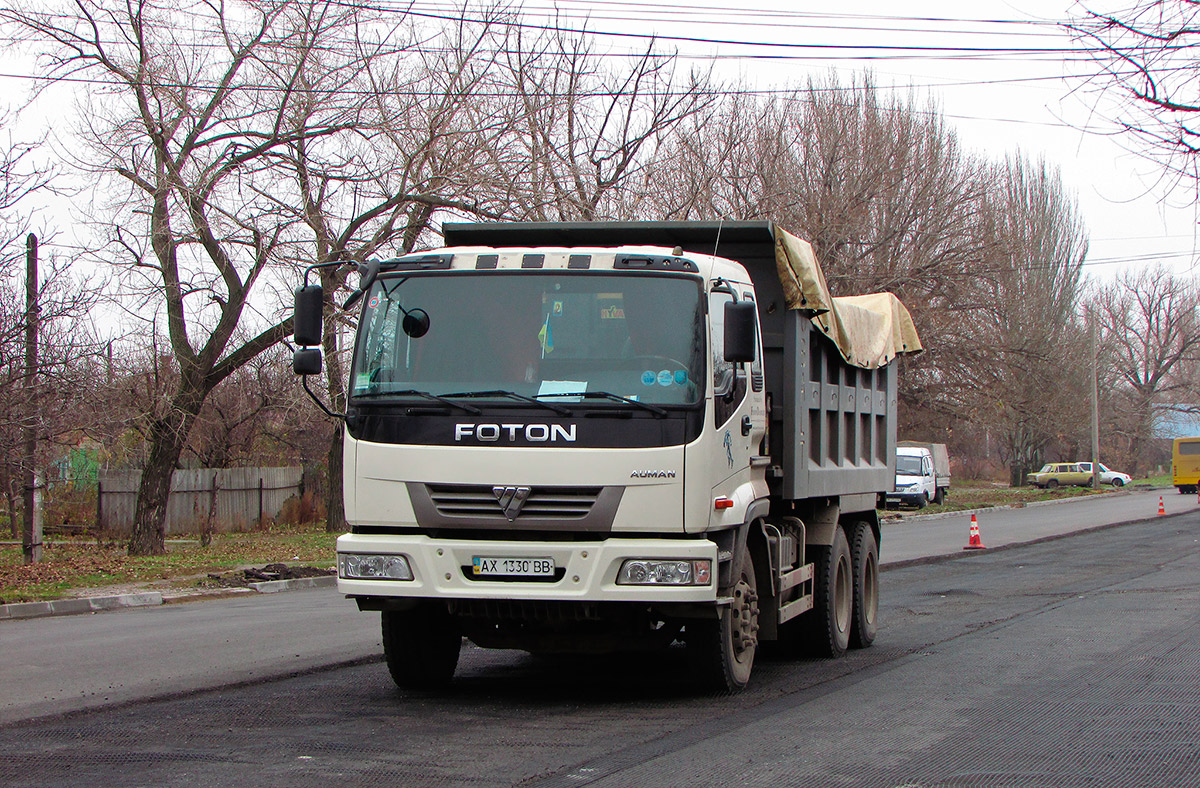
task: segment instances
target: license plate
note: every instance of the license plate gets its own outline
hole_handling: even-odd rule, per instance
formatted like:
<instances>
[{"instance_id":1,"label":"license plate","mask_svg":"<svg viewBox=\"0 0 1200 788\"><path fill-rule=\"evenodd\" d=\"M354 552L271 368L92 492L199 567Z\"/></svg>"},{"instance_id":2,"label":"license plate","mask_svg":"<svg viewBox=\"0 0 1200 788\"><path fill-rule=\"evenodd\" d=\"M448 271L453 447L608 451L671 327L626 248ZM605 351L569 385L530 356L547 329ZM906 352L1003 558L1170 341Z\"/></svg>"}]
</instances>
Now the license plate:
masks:
<instances>
[{"instance_id":1,"label":"license plate","mask_svg":"<svg viewBox=\"0 0 1200 788\"><path fill-rule=\"evenodd\" d=\"M555 569L555 564L553 558L547 557L525 558L509 557L486 557L474 556L473 561L473 573L478 576L516 576L539 577L553 576Z\"/></svg>"}]
</instances>

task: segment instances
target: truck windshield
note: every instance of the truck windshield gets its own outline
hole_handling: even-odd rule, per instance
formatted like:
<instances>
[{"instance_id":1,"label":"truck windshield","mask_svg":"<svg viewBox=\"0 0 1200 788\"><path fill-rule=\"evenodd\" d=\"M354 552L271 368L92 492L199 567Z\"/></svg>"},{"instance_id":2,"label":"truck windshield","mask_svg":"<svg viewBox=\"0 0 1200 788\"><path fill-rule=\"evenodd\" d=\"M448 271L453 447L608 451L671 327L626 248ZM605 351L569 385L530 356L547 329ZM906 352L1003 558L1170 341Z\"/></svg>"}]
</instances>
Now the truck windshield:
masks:
<instances>
[{"instance_id":1,"label":"truck windshield","mask_svg":"<svg viewBox=\"0 0 1200 788\"><path fill-rule=\"evenodd\" d=\"M704 394L706 348L701 281L691 277L565 272L478 273L448 272L436 274L380 276L366 297L349 391L351 397L381 400L414 396L413 392L450 397L459 393L476 404L490 396L513 403L515 394L561 405L583 401L588 392L601 392L656 405L680 405L698 403ZM587 403L619 402L609 398L591 396Z\"/></svg>"},{"instance_id":2,"label":"truck windshield","mask_svg":"<svg viewBox=\"0 0 1200 788\"><path fill-rule=\"evenodd\" d=\"M897 455L896 470L897 475L918 476L922 476L922 464L920 456L915 456Z\"/></svg>"}]
</instances>

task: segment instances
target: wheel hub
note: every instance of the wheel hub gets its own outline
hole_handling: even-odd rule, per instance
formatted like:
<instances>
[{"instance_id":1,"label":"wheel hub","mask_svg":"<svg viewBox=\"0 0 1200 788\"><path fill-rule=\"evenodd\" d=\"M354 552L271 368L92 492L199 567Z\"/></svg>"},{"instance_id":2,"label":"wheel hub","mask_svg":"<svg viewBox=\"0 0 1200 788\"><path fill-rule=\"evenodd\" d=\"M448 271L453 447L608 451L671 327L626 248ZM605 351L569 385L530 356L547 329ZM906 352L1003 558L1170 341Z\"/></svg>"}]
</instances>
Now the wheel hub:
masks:
<instances>
[{"instance_id":1,"label":"wheel hub","mask_svg":"<svg viewBox=\"0 0 1200 788\"><path fill-rule=\"evenodd\" d=\"M736 655L740 656L757 646L758 618L759 611L758 602L759 596L743 577L734 588L733 603L731 610L732 622L732 644Z\"/></svg>"}]
</instances>

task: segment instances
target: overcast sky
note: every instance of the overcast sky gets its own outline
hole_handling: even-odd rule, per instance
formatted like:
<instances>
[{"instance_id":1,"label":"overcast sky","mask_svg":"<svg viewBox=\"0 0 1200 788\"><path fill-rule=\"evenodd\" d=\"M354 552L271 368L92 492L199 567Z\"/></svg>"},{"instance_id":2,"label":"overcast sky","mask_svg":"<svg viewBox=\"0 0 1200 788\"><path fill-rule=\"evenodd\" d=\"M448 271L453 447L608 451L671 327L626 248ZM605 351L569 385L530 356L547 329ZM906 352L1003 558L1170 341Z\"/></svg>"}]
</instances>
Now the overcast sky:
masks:
<instances>
[{"instance_id":1,"label":"overcast sky","mask_svg":"<svg viewBox=\"0 0 1200 788\"><path fill-rule=\"evenodd\" d=\"M635 49L646 44L636 36L657 33L661 44L701 64L715 63L721 74L745 79L759 90L797 85L813 72L874 70L879 86L910 89L937 100L966 147L998 160L1018 149L1033 157L1041 155L1061 168L1064 183L1076 194L1092 238L1087 273L1108 276L1122 268L1160 259L1178 271L1195 271L1194 193L1167 195L1158 184L1158 168L1127 151L1120 140L1086 131L1095 100L1074 77L1096 70L1061 26L1073 4L1068 0L976 0L970 3L946 0L841 0L833 12L829 0L758 0L750 5L729 0L694 0L686 7L645 0L532 0L523 4L528 20L557 6L560 27L583 27L599 34L606 47ZM438 0L417 0L414 10L435 14L448 12L451 6Z\"/></svg>"}]
</instances>

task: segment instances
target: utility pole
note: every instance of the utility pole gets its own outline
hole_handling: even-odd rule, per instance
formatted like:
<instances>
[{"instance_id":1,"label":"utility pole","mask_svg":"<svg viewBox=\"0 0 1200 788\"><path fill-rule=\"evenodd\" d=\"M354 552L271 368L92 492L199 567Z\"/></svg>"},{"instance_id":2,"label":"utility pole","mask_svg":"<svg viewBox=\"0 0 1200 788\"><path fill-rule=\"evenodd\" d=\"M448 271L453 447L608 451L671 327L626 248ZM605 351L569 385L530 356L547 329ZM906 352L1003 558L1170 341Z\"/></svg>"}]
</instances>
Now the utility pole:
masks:
<instances>
[{"instance_id":1,"label":"utility pole","mask_svg":"<svg viewBox=\"0 0 1200 788\"><path fill-rule=\"evenodd\" d=\"M1098 351L1096 323L1094 314L1089 310L1090 339L1092 363L1091 378L1091 440L1092 471L1093 475L1092 482L1093 489L1099 489L1100 485L1099 450L1099 418L1098 395Z\"/></svg>"},{"instance_id":2,"label":"utility pole","mask_svg":"<svg viewBox=\"0 0 1200 788\"><path fill-rule=\"evenodd\" d=\"M37 256L39 239L31 232L27 237L26 324L25 365L25 383L27 410L23 428L24 448L24 511L23 556L25 564L39 563L42 557L42 525L41 496L36 468L37 432L39 412L37 397L37 342L39 318Z\"/></svg>"}]
</instances>

